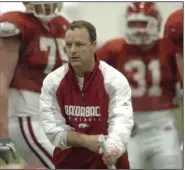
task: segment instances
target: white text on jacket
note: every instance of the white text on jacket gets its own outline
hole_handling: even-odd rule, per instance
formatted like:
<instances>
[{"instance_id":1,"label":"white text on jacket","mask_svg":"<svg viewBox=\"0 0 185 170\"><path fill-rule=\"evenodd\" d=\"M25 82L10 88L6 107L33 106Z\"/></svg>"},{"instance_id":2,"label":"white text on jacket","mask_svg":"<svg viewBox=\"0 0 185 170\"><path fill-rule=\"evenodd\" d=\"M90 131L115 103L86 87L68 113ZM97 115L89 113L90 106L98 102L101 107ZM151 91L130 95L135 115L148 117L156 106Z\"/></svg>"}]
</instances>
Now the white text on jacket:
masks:
<instances>
[{"instance_id":1,"label":"white text on jacket","mask_svg":"<svg viewBox=\"0 0 185 170\"><path fill-rule=\"evenodd\" d=\"M100 117L100 107L98 106L85 106L87 107L82 106L66 105L65 106L65 111L68 116L84 117Z\"/></svg>"}]
</instances>

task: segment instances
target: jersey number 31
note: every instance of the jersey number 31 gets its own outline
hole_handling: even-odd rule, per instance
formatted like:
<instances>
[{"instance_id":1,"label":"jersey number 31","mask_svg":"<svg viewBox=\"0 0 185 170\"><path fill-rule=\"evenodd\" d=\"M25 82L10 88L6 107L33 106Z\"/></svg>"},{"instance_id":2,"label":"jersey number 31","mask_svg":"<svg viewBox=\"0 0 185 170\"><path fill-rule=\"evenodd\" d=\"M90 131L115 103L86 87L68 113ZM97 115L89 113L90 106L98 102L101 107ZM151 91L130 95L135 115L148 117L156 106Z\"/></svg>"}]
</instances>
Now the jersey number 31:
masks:
<instances>
[{"instance_id":1,"label":"jersey number 31","mask_svg":"<svg viewBox=\"0 0 185 170\"><path fill-rule=\"evenodd\" d=\"M128 72L132 72L135 70L136 70L133 75L133 80L137 82L137 87L132 87L132 93L134 97L141 97L146 94L150 96L160 96L162 91L160 85L161 78L160 69L160 64L158 60L151 60L146 66L145 63L141 60L132 60L130 61L124 65L124 70ZM151 86L147 88L147 84L146 73L149 72L151 73Z\"/></svg>"}]
</instances>

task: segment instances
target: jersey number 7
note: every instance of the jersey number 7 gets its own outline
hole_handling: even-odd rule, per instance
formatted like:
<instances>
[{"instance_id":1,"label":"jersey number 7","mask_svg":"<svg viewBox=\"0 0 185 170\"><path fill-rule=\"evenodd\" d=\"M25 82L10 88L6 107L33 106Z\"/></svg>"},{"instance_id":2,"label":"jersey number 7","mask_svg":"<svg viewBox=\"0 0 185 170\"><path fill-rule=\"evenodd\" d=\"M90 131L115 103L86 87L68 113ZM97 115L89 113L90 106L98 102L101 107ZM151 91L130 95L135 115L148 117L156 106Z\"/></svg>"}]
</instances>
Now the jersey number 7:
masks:
<instances>
[{"instance_id":1,"label":"jersey number 7","mask_svg":"<svg viewBox=\"0 0 185 170\"><path fill-rule=\"evenodd\" d=\"M60 38L55 39L46 37L40 37L40 50L43 51L48 51L48 56L47 65L44 71L45 74L47 74L51 72L55 66L56 62L56 56L57 50L58 48L61 57L62 63L66 63L68 60L67 56L64 50L64 48L65 44L64 39Z\"/></svg>"}]
</instances>

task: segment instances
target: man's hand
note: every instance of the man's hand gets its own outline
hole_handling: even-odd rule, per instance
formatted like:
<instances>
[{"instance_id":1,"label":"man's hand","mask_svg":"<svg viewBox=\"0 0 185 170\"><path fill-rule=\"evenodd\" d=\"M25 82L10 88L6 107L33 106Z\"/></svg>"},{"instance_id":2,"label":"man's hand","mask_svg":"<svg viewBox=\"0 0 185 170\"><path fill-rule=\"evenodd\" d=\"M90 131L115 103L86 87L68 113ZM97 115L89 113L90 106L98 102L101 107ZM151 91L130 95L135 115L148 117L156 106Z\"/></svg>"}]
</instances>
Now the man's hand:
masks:
<instances>
[{"instance_id":1,"label":"man's hand","mask_svg":"<svg viewBox=\"0 0 185 170\"><path fill-rule=\"evenodd\" d=\"M91 151L94 152L98 152L101 146L101 144L99 140L99 135L86 135L85 140L84 147L85 147Z\"/></svg>"},{"instance_id":2,"label":"man's hand","mask_svg":"<svg viewBox=\"0 0 185 170\"><path fill-rule=\"evenodd\" d=\"M103 154L102 159L107 166L115 165L119 157L119 154L117 149L113 147L107 147Z\"/></svg>"}]
</instances>

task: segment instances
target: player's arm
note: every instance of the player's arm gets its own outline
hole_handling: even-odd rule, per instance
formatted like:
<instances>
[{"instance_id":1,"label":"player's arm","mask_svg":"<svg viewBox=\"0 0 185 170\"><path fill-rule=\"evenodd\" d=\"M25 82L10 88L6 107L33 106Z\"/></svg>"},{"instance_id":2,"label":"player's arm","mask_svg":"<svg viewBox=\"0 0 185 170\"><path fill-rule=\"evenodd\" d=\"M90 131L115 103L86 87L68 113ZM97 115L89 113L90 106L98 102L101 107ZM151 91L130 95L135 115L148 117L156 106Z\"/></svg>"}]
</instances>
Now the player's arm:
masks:
<instances>
[{"instance_id":1,"label":"player's arm","mask_svg":"<svg viewBox=\"0 0 185 170\"><path fill-rule=\"evenodd\" d=\"M111 86L109 89L109 94L110 98L109 105L109 117L108 121L109 125L108 130L108 136L106 142L107 146L111 146L118 149L119 155L118 153L118 157L122 155L126 150L128 141L130 139L131 133L134 123L133 116L133 112L131 100L131 90L129 84L127 80L122 74L118 72L117 77L114 78L114 81L111 81Z\"/></svg>"},{"instance_id":2,"label":"player's arm","mask_svg":"<svg viewBox=\"0 0 185 170\"><path fill-rule=\"evenodd\" d=\"M171 13L166 22L164 28L164 37L168 39L168 44L172 45L171 46L170 48L174 50L174 56L176 61L175 61L177 65L181 79L183 78L183 9L179 9ZM182 79L181 81L183 81Z\"/></svg>"},{"instance_id":3,"label":"player's arm","mask_svg":"<svg viewBox=\"0 0 185 170\"><path fill-rule=\"evenodd\" d=\"M13 77L15 68L16 67L19 56L20 43L19 36L19 31L14 24L13 24L6 22L0 22L0 138L8 138L8 89Z\"/></svg>"},{"instance_id":4,"label":"player's arm","mask_svg":"<svg viewBox=\"0 0 185 170\"><path fill-rule=\"evenodd\" d=\"M93 151L97 151L97 147L98 139L98 135L86 135L82 133L76 132L75 129L66 124L66 119L62 116L60 107L56 98L56 94L54 85L52 81L52 79L49 74L45 79L41 90L40 103L40 109L41 121L45 132L48 138L54 146L60 147L60 148L64 150L69 148L73 146L76 146L85 147Z\"/></svg>"},{"instance_id":5,"label":"player's arm","mask_svg":"<svg viewBox=\"0 0 185 170\"><path fill-rule=\"evenodd\" d=\"M183 54L176 54L176 56L175 57L178 70L180 76L180 80L183 85L182 81L183 83L183 66L184 68L183 63L184 63L183 58Z\"/></svg>"},{"instance_id":6,"label":"player's arm","mask_svg":"<svg viewBox=\"0 0 185 170\"><path fill-rule=\"evenodd\" d=\"M53 145L62 149L66 149L68 148L67 143L67 132L73 129L73 128L67 125L66 122L65 118L61 115L61 110L58 104L57 97L56 99L55 88L50 74L44 79L43 84L41 91L40 100L40 116L43 127L46 134L46 135Z\"/></svg>"}]
</instances>

